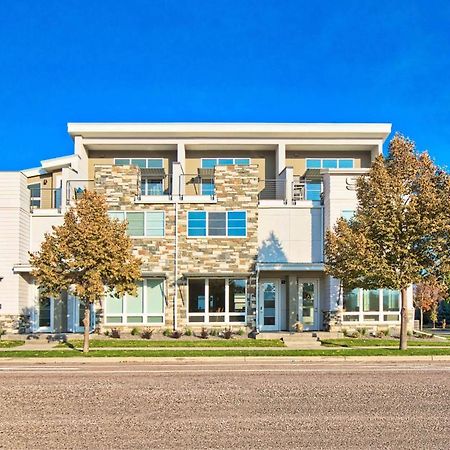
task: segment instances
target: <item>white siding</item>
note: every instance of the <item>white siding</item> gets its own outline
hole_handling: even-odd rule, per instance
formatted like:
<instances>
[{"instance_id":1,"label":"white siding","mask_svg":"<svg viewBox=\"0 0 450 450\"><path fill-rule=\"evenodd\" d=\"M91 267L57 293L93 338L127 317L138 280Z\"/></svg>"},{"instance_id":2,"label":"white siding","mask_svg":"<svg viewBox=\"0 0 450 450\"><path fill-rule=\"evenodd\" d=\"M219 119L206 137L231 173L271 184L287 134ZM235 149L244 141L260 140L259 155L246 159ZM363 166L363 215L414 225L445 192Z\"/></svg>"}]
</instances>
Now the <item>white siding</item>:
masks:
<instances>
[{"instance_id":1,"label":"white siding","mask_svg":"<svg viewBox=\"0 0 450 450\"><path fill-rule=\"evenodd\" d=\"M321 207L285 207L258 208L258 219L259 261L268 262L311 263L322 262L323 258L322 211Z\"/></svg>"},{"instance_id":2,"label":"white siding","mask_svg":"<svg viewBox=\"0 0 450 450\"><path fill-rule=\"evenodd\" d=\"M27 188L26 177L20 172L0 172L0 276L4 278L0 283L0 315L20 314L22 308L26 306L28 301L27 290L27 283L21 275L13 274L13 265L20 263L27 263L28 255L30 231L29 192Z\"/></svg>"}]
</instances>

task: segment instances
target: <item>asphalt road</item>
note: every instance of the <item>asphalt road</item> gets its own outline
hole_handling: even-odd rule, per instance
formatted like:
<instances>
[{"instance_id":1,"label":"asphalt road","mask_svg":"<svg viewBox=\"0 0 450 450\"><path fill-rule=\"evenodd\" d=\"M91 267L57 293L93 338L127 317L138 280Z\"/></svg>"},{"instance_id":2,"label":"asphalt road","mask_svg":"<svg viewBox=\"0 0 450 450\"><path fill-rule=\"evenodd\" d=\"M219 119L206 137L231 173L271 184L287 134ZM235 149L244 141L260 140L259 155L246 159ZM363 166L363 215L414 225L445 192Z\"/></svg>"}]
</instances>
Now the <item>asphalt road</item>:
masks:
<instances>
[{"instance_id":1,"label":"asphalt road","mask_svg":"<svg viewBox=\"0 0 450 450\"><path fill-rule=\"evenodd\" d=\"M55 448L130 449L277 448L343 448L347 449L390 448L450 449L450 366L449 362L366 363L314 363L282 361L270 362L222 362L100 363L96 362L0 363L0 448L51 449Z\"/></svg>"}]
</instances>

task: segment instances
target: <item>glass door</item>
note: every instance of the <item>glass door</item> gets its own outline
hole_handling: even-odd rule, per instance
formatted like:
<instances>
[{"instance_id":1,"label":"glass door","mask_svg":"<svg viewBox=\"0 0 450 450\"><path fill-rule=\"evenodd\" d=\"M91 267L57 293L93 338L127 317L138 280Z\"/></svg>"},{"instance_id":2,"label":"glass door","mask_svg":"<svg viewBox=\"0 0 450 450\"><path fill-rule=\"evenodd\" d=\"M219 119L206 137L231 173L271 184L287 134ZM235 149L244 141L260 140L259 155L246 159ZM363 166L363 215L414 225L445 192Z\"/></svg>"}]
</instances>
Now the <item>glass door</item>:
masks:
<instances>
[{"instance_id":1,"label":"glass door","mask_svg":"<svg viewBox=\"0 0 450 450\"><path fill-rule=\"evenodd\" d=\"M80 302L78 298L75 298L75 301L73 302L75 310L74 313L74 325L73 330L78 333L84 332L84 319L85 307L84 303ZM94 310L93 305L90 305L90 329L94 329L95 319Z\"/></svg>"},{"instance_id":2,"label":"glass door","mask_svg":"<svg viewBox=\"0 0 450 450\"><path fill-rule=\"evenodd\" d=\"M299 293L298 291L299 303L299 318L301 323L303 323L303 328L305 331L312 330L317 330L319 326L318 315L318 284L317 280L309 280L299 279L298 285Z\"/></svg>"},{"instance_id":3,"label":"glass door","mask_svg":"<svg viewBox=\"0 0 450 450\"><path fill-rule=\"evenodd\" d=\"M279 328L278 312L279 306L279 293L278 282L275 280L267 280L261 282L259 299L260 305L260 323L262 331L277 331Z\"/></svg>"},{"instance_id":4,"label":"glass door","mask_svg":"<svg viewBox=\"0 0 450 450\"><path fill-rule=\"evenodd\" d=\"M37 332L45 332L49 333L53 332L54 328L54 302L52 298L40 298L39 301L37 311Z\"/></svg>"}]
</instances>

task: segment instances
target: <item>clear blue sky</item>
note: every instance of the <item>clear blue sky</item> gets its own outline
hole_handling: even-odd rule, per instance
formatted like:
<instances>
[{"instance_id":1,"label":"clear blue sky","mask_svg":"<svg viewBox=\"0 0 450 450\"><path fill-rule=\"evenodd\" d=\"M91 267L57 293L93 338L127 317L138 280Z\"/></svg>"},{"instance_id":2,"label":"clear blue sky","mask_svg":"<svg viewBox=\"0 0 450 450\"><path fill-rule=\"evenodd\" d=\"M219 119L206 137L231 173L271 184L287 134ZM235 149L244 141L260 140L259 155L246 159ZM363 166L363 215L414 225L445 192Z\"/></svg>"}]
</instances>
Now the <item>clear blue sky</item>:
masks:
<instances>
[{"instance_id":1,"label":"clear blue sky","mask_svg":"<svg viewBox=\"0 0 450 450\"><path fill-rule=\"evenodd\" d=\"M103 0L0 0L0 170L13 170L36 166L43 159L69 154L74 150L66 129L66 122L141 121L386 122L392 122L395 129L413 138L421 149L427 148L440 164L450 165L450 4L449 0L403 1L375 1L195 0Z\"/></svg>"}]
</instances>

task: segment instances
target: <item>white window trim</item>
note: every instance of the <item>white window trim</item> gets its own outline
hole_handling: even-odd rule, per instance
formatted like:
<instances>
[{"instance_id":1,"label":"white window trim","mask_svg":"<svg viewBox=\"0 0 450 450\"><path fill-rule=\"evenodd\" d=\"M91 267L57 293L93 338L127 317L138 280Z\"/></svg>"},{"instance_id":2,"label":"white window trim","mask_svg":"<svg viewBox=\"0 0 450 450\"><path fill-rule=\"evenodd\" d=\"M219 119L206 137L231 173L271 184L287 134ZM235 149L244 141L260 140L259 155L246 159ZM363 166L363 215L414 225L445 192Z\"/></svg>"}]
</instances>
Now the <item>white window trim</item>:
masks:
<instances>
[{"instance_id":1,"label":"white window trim","mask_svg":"<svg viewBox=\"0 0 450 450\"><path fill-rule=\"evenodd\" d=\"M187 322L194 325L196 324L201 325L237 325L246 326L247 310L248 281L246 278L232 277L224 277L216 276L218 277L194 278L203 280L205 284L205 312L191 313L189 311L190 300L189 295L189 284L191 279L188 279L187 288L188 299L187 310ZM209 279L223 279L225 283L225 311L222 313L209 313ZM229 281L235 279L245 279L246 283L245 290L245 312L229 312ZM223 315L226 320L223 322L214 321L210 322L209 319L210 314L211 316ZM230 315L244 317L244 321L240 322L230 322ZM199 317L204 316L205 320L203 322L189 321L190 316L195 317Z\"/></svg>"},{"instance_id":2,"label":"white window trim","mask_svg":"<svg viewBox=\"0 0 450 450\"><path fill-rule=\"evenodd\" d=\"M231 159L233 160L233 164L230 165L236 165L236 162L234 161L241 159L246 159L249 161L249 165L252 163L251 160L252 162L251 158L247 157L208 157L203 157L205 158L201 158L201 168L203 168L203 161L206 160L216 160L216 164L214 165L218 166L220 164L217 164L219 159Z\"/></svg>"},{"instance_id":3,"label":"white window trim","mask_svg":"<svg viewBox=\"0 0 450 450\"><path fill-rule=\"evenodd\" d=\"M248 237L248 222L247 220L248 214L247 210L236 210L214 211L196 210L192 210L187 212L187 238L199 239L197 238L203 239L208 238L215 239L219 238L220 239L244 239ZM245 236L228 236L228 212L245 212L245 224L246 222L245 231ZM206 236L189 236L189 212L206 212ZM209 236L209 212L214 213L225 213L226 221L225 226L226 231L226 235L216 236Z\"/></svg>"},{"instance_id":4,"label":"white window trim","mask_svg":"<svg viewBox=\"0 0 450 450\"><path fill-rule=\"evenodd\" d=\"M127 309L128 294L125 294L122 298L122 309L121 313L108 313L108 302L106 299L105 302L104 325L111 326L140 326L144 327L157 326L161 326L165 325L166 298L167 286L166 287L167 280L162 278L154 277L147 277L143 279L143 293L142 297L143 305L143 313L130 314L126 313ZM146 284L148 280L163 280L163 309L161 314L151 313L147 312L147 295ZM143 322L127 322L127 316L143 317ZM163 318L162 322L155 323L146 321L147 317L162 317ZM108 322L107 317L119 317L123 321L118 323L114 322Z\"/></svg>"},{"instance_id":5,"label":"white window trim","mask_svg":"<svg viewBox=\"0 0 450 450\"><path fill-rule=\"evenodd\" d=\"M166 230L166 212L163 210L154 210L150 211L108 211L108 213L112 212L113 213L117 213L119 212L124 214L124 220L127 220L127 214L130 213L143 213L144 215L144 235L140 236L141 235L127 235L131 238L136 238L143 239L141 238L152 239L160 239L165 238L166 234L165 232ZM147 214L150 213L160 213L162 212L163 214L163 235L161 236L150 236L145 234L147 229Z\"/></svg>"}]
</instances>

